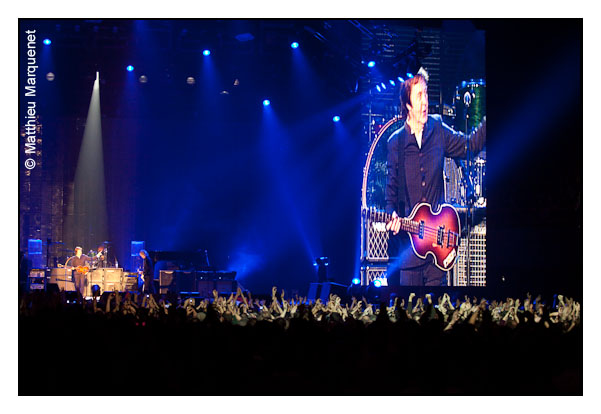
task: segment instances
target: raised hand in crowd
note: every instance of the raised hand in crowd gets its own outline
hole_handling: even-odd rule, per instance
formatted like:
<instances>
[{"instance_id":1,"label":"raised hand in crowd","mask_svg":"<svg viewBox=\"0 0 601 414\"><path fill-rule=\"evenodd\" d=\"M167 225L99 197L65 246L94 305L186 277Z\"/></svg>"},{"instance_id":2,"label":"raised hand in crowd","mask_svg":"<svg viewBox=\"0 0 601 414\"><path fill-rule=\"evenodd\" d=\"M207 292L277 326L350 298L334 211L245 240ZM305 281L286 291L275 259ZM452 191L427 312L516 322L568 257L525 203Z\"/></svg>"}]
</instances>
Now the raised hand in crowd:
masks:
<instances>
[{"instance_id":1,"label":"raised hand in crowd","mask_svg":"<svg viewBox=\"0 0 601 414\"><path fill-rule=\"evenodd\" d=\"M441 319L446 323L444 330L448 330L459 324L469 324L477 330L486 321L512 328L522 324L533 324L546 328L556 326L563 332L570 332L581 323L581 304L571 298L560 295L554 296L553 305L547 306L539 294L534 301L528 292L524 299L508 297L503 301L494 300L489 303L485 298L478 300L465 296L463 303L459 298L454 305L446 292L434 301L430 293L414 302L415 293L410 293L405 310L405 299L396 296L390 307L383 303L377 308L364 297L360 301L355 297L345 304L340 296L331 293L324 304L319 298L314 302L307 303L307 298L295 295L287 300L283 288L278 298L277 286L273 286L270 304L263 300L253 299L249 291L248 299L240 288L226 299L213 289L213 301L206 299L197 302L194 298L188 298L177 308L182 308L189 319L196 322L203 321L208 312L216 312L219 321L236 323L246 320L260 318L265 321L284 319L289 327L288 320L300 314L303 318L316 321L335 321L346 323L350 318L368 324L383 318L398 323L405 323L409 318L421 325L432 319ZM153 294L139 296L135 293L109 292L103 309L99 308L97 297L88 302L81 298L76 304L85 312L111 315L112 319L122 315L126 316L159 318L169 313L170 304L163 297L157 302ZM47 310L60 311L67 303L65 292L45 296L47 304L43 303L45 292L24 293L19 302L19 314L29 316ZM339 317L329 318L336 313ZM140 309L148 310L141 314Z\"/></svg>"}]
</instances>

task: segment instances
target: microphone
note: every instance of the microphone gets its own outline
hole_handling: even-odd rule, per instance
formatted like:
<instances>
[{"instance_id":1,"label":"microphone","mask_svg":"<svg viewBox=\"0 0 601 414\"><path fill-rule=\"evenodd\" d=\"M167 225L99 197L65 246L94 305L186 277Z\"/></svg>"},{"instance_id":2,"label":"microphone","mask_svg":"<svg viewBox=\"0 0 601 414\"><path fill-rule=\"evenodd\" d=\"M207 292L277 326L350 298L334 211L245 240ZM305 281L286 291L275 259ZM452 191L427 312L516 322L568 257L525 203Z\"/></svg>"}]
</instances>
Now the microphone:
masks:
<instances>
[{"instance_id":1,"label":"microphone","mask_svg":"<svg viewBox=\"0 0 601 414\"><path fill-rule=\"evenodd\" d=\"M468 107L470 106L472 97L471 98L471 94L468 90L464 95L463 100L465 105Z\"/></svg>"}]
</instances>

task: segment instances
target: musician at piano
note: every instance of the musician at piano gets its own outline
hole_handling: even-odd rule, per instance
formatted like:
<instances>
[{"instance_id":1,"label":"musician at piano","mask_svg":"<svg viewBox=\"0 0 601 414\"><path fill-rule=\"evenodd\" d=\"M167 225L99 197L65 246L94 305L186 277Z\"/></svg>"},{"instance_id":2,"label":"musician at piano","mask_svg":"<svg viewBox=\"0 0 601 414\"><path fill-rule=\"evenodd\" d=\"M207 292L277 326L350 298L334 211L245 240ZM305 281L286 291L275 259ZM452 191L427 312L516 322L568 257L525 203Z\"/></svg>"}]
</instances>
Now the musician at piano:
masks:
<instances>
[{"instance_id":1,"label":"musician at piano","mask_svg":"<svg viewBox=\"0 0 601 414\"><path fill-rule=\"evenodd\" d=\"M153 265L148 253L146 250L142 249L139 253L139 255L142 259L142 267L138 271L143 282L143 292L149 294L155 294L154 283L154 274Z\"/></svg>"},{"instance_id":2,"label":"musician at piano","mask_svg":"<svg viewBox=\"0 0 601 414\"><path fill-rule=\"evenodd\" d=\"M407 217L416 205L423 203L430 204L435 214L444 200L443 170L445 157L458 159L466 157L468 142L470 154L475 155L484 148L486 141L486 120L469 136L455 131L444 123L439 115L428 115L428 91L427 87L428 75L422 68L418 74L402 83L400 89L400 100L402 117L406 120L403 126L390 136L387 145L387 178L385 196L387 213L392 214L394 218L386 224L386 229L390 231L389 248L388 252L390 259L388 281L390 285L435 286L446 285L446 273L436 266L431 255L427 254L425 260L413 253L409 237L405 231L401 231L401 217Z\"/></svg>"}]
</instances>

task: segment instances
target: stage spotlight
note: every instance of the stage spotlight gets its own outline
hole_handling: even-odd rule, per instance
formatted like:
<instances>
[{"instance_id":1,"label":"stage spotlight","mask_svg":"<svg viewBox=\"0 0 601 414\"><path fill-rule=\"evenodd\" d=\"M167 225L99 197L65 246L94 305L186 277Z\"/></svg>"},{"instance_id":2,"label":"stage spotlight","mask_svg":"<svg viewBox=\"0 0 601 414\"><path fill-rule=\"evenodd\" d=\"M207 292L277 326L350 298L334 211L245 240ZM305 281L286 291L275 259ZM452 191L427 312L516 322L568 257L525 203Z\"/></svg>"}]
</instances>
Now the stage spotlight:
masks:
<instances>
[{"instance_id":1,"label":"stage spotlight","mask_svg":"<svg viewBox=\"0 0 601 414\"><path fill-rule=\"evenodd\" d=\"M340 116L334 116L332 120L336 123L340 121L341 117L340 119Z\"/></svg>"},{"instance_id":2,"label":"stage spotlight","mask_svg":"<svg viewBox=\"0 0 601 414\"><path fill-rule=\"evenodd\" d=\"M389 83L393 86L395 86L396 85L394 81L395 80L390 79L392 80L389 80Z\"/></svg>"},{"instance_id":3,"label":"stage spotlight","mask_svg":"<svg viewBox=\"0 0 601 414\"><path fill-rule=\"evenodd\" d=\"M374 67L376 64L376 62L374 61L369 61L367 65L370 68Z\"/></svg>"},{"instance_id":4,"label":"stage spotlight","mask_svg":"<svg viewBox=\"0 0 601 414\"><path fill-rule=\"evenodd\" d=\"M148 80L147 76L143 75L139 77L139 82L144 84L148 82Z\"/></svg>"},{"instance_id":5,"label":"stage spotlight","mask_svg":"<svg viewBox=\"0 0 601 414\"><path fill-rule=\"evenodd\" d=\"M47 72L46 79L51 82L55 79L55 77L54 73L50 72L48 74Z\"/></svg>"},{"instance_id":6,"label":"stage spotlight","mask_svg":"<svg viewBox=\"0 0 601 414\"><path fill-rule=\"evenodd\" d=\"M291 43L291 48L293 49L297 49L299 47L299 43L298 42L295 42Z\"/></svg>"},{"instance_id":7,"label":"stage spotlight","mask_svg":"<svg viewBox=\"0 0 601 414\"><path fill-rule=\"evenodd\" d=\"M360 284L360 279L356 277L352 279L352 283L353 285L357 285Z\"/></svg>"},{"instance_id":8,"label":"stage spotlight","mask_svg":"<svg viewBox=\"0 0 601 414\"><path fill-rule=\"evenodd\" d=\"M381 92L381 89L379 85L376 85L376 88L378 92Z\"/></svg>"},{"instance_id":9,"label":"stage spotlight","mask_svg":"<svg viewBox=\"0 0 601 414\"><path fill-rule=\"evenodd\" d=\"M402 82L400 83L404 82L404 79L399 76L399 77L396 78L400 81L398 82Z\"/></svg>"},{"instance_id":10,"label":"stage spotlight","mask_svg":"<svg viewBox=\"0 0 601 414\"><path fill-rule=\"evenodd\" d=\"M386 90L386 85L383 81L381 84L382 89Z\"/></svg>"},{"instance_id":11,"label":"stage spotlight","mask_svg":"<svg viewBox=\"0 0 601 414\"><path fill-rule=\"evenodd\" d=\"M186 80L187 84L190 85L194 85L195 83L195 78L193 77L188 77Z\"/></svg>"},{"instance_id":12,"label":"stage spotlight","mask_svg":"<svg viewBox=\"0 0 601 414\"><path fill-rule=\"evenodd\" d=\"M267 107L268 106L270 105L270 100L266 99L263 102L263 106Z\"/></svg>"},{"instance_id":13,"label":"stage spotlight","mask_svg":"<svg viewBox=\"0 0 601 414\"><path fill-rule=\"evenodd\" d=\"M406 74L408 78L413 78L414 77L413 74L408 72L407 74Z\"/></svg>"},{"instance_id":14,"label":"stage spotlight","mask_svg":"<svg viewBox=\"0 0 601 414\"><path fill-rule=\"evenodd\" d=\"M211 54L210 50L206 49L203 51L203 55L205 56L209 56Z\"/></svg>"},{"instance_id":15,"label":"stage spotlight","mask_svg":"<svg viewBox=\"0 0 601 414\"><path fill-rule=\"evenodd\" d=\"M379 288L381 287L382 283L383 282L379 279L375 279L373 282L374 287Z\"/></svg>"},{"instance_id":16,"label":"stage spotlight","mask_svg":"<svg viewBox=\"0 0 601 414\"><path fill-rule=\"evenodd\" d=\"M314 265L318 267L317 271L318 281L320 283L324 283L328 281L329 280L327 276L327 268L329 264L329 258L327 257L318 257L315 261Z\"/></svg>"},{"instance_id":17,"label":"stage spotlight","mask_svg":"<svg viewBox=\"0 0 601 414\"><path fill-rule=\"evenodd\" d=\"M132 72L134 69L135 68L131 65L129 65L126 67L127 71Z\"/></svg>"},{"instance_id":18,"label":"stage spotlight","mask_svg":"<svg viewBox=\"0 0 601 414\"><path fill-rule=\"evenodd\" d=\"M44 45L49 45L51 44L51 40L47 38L43 40Z\"/></svg>"}]
</instances>

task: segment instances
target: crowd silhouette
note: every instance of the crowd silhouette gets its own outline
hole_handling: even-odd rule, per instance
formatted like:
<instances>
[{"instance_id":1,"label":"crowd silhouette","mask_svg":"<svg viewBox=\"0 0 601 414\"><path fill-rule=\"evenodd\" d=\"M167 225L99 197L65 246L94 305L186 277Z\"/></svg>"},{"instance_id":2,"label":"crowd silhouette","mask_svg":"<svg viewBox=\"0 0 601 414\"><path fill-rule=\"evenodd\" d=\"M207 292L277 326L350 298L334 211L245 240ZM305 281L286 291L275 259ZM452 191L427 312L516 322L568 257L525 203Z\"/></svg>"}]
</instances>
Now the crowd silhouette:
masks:
<instances>
[{"instance_id":1,"label":"crowd silhouette","mask_svg":"<svg viewBox=\"0 0 601 414\"><path fill-rule=\"evenodd\" d=\"M413 293L406 298L396 297L385 303L370 303L364 297L345 300L332 294L325 303L318 299L314 302L298 296L291 297L274 287L271 296L260 299L240 290L226 297L213 290L213 297L204 299L114 292L89 300L63 292L34 291L21 294L19 305L19 394L26 395L582 395L582 344L581 305L576 300L557 295L547 302L541 296L488 301L472 297L452 298L448 295L416 297Z\"/></svg>"}]
</instances>

